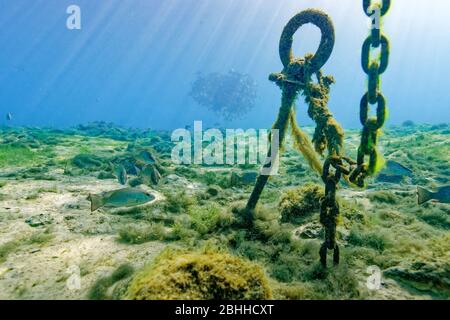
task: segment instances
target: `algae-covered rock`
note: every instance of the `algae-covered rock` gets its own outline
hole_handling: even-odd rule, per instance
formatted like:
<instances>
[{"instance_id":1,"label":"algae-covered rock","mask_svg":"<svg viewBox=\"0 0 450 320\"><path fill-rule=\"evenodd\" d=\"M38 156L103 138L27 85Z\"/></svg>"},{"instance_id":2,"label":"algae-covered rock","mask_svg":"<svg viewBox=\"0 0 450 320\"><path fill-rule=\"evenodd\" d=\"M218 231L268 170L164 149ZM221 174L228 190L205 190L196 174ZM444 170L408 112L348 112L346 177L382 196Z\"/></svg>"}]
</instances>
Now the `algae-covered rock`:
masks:
<instances>
[{"instance_id":1,"label":"algae-covered rock","mask_svg":"<svg viewBox=\"0 0 450 320\"><path fill-rule=\"evenodd\" d=\"M320 201L324 194L323 188L315 184L306 184L306 185L286 191L282 196L279 204L279 208L281 213L281 220L284 222L292 222L296 223L309 214L319 210L320 206Z\"/></svg>"},{"instance_id":2,"label":"algae-covered rock","mask_svg":"<svg viewBox=\"0 0 450 320\"><path fill-rule=\"evenodd\" d=\"M434 239L430 239L427 243L428 250L417 252L413 259L403 259L399 265L389 268L384 271L384 275L394 279L416 290L424 292L430 292L445 298L450 298L450 259L449 255L450 249L450 235L446 235L442 237Z\"/></svg>"},{"instance_id":3,"label":"algae-covered rock","mask_svg":"<svg viewBox=\"0 0 450 320\"><path fill-rule=\"evenodd\" d=\"M295 236L302 239L316 239L321 237L323 233L323 229L320 223L318 222L312 222L301 226L294 231Z\"/></svg>"},{"instance_id":4,"label":"algae-covered rock","mask_svg":"<svg viewBox=\"0 0 450 320\"><path fill-rule=\"evenodd\" d=\"M130 284L125 298L140 300L157 300L161 299L172 300L185 300L234 299L270 299L272 296L268 281L262 269L257 265L226 253L208 249L195 252L190 252L172 249L168 249L158 256L153 263L137 274Z\"/></svg>"},{"instance_id":5,"label":"algae-covered rock","mask_svg":"<svg viewBox=\"0 0 450 320\"><path fill-rule=\"evenodd\" d=\"M424 262L417 262L407 266L402 266L389 268L383 273L387 276L398 280L410 286L419 291L436 291L442 294L444 291L450 298L450 267L443 265L439 266L432 263Z\"/></svg>"}]
</instances>

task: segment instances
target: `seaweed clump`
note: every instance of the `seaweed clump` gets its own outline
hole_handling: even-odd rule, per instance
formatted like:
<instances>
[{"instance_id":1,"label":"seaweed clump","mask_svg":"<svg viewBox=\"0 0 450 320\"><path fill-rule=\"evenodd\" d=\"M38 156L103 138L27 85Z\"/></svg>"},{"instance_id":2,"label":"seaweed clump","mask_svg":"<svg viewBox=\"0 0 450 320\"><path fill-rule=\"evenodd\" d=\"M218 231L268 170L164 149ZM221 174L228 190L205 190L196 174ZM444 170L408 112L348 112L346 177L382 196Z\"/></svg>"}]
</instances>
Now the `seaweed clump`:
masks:
<instances>
[{"instance_id":1,"label":"seaweed clump","mask_svg":"<svg viewBox=\"0 0 450 320\"><path fill-rule=\"evenodd\" d=\"M316 184L306 184L306 185L286 191L282 196L279 204L279 208L281 213L281 222L290 222L297 223L306 216L320 209L320 201L324 194L323 188Z\"/></svg>"},{"instance_id":2,"label":"seaweed clump","mask_svg":"<svg viewBox=\"0 0 450 320\"><path fill-rule=\"evenodd\" d=\"M126 299L141 300L180 300L241 299L270 299L272 295L267 279L262 269L257 265L226 253L216 251L212 249L204 249L200 251L190 252L177 249L167 249L160 254L151 265L145 268L132 280L125 296Z\"/></svg>"},{"instance_id":3,"label":"seaweed clump","mask_svg":"<svg viewBox=\"0 0 450 320\"><path fill-rule=\"evenodd\" d=\"M113 287L115 284L128 278L134 273L134 269L131 265L127 264L123 264L116 269L111 275L98 279L90 289L88 293L88 298L91 300L117 300L120 295L120 290L124 290L119 286L113 290L112 294L109 292L111 287ZM118 293L114 291L119 291Z\"/></svg>"}]
</instances>

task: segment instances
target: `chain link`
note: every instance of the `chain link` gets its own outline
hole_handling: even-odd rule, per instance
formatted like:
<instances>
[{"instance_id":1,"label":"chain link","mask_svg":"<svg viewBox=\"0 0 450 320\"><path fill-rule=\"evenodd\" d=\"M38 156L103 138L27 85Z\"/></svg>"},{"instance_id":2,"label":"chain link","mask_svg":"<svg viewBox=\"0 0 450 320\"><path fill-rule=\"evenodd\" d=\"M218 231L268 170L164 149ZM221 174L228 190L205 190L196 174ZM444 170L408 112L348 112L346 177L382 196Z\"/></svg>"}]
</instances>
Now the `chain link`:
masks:
<instances>
[{"instance_id":1,"label":"chain link","mask_svg":"<svg viewBox=\"0 0 450 320\"><path fill-rule=\"evenodd\" d=\"M372 35L369 35L364 42L362 48L362 67L365 73L368 74L370 70L370 64L371 48L379 48L381 44L381 51L379 59L379 71L378 71L380 75L385 72L388 66L389 60L390 48L390 44L388 38L384 34L380 34L380 42L378 46L373 46L372 39ZM376 61L371 63L377 63Z\"/></svg>"},{"instance_id":2,"label":"chain link","mask_svg":"<svg viewBox=\"0 0 450 320\"><path fill-rule=\"evenodd\" d=\"M342 177L361 187L365 185L366 178L376 172L379 156L376 148L379 130L383 127L387 116L386 99L380 91L380 75L384 73L388 67L390 50L389 41L379 28L372 28L371 34L364 42L362 49L362 68L368 76L368 89L360 102L360 120L363 128L356 162L344 155L343 150L344 133L340 125L333 117L327 106L329 97L330 86L334 81L331 76L324 77L320 69L329 57L333 48L334 40L334 29L331 21L327 15L315 10L308 10L297 15L286 25L280 40L280 55L284 68L281 73L273 74L268 78L274 82L283 90L282 106L275 127L287 128L290 111L298 93L302 93L308 106L308 114L316 123L313 141L317 153L321 154L328 148L328 154L322 169L322 179L325 185L325 193L320 204L320 221L325 230L325 240L320 249L320 261L324 267L327 263L327 250L333 250L333 260L335 264L339 264L339 249L336 238L336 230L340 209L336 196L338 185ZM322 30L322 38L319 50L315 55L308 55L303 59L295 59L292 52L292 41L294 33L304 24L311 22ZM382 0L382 5L373 3L369 0L363 0L364 11L368 16L372 16L371 12L375 12L378 20L388 12L390 5L390 0ZM259 175L254 189L247 204L247 208L249 212L255 208L260 195L269 177ZM377 104L376 117L369 117L369 105ZM377 60L371 61L372 52L381 46L380 53ZM311 75L316 75L317 83L312 82ZM365 163L365 156L369 156L369 162ZM283 122L283 126L276 125Z\"/></svg>"},{"instance_id":3,"label":"chain link","mask_svg":"<svg viewBox=\"0 0 450 320\"><path fill-rule=\"evenodd\" d=\"M386 100L380 89L380 75L386 71L389 63L390 45L388 38L381 31L381 19L388 11L391 4L391 0L383 0L381 4L373 4L371 0L363 0L363 8L366 15L372 18L378 19L377 24L372 26L371 33L363 43L361 59L362 68L368 77L368 89L362 98L360 104L360 120L363 127L360 146L358 150L357 167L350 173L349 180L360 187L364 187L366 178L376 173L379 168L378 164L380 159L377 149L377 143L379 131L384 125L387 115L387 107ZM376 117L369 117L370 105L377 104ZM373 50L380 48L380 53L376 60L371 60ZM365 156L369 156L369 162L365 163ZM373 14L378 15L374 17Z\"/></svg>"}]
</instances>

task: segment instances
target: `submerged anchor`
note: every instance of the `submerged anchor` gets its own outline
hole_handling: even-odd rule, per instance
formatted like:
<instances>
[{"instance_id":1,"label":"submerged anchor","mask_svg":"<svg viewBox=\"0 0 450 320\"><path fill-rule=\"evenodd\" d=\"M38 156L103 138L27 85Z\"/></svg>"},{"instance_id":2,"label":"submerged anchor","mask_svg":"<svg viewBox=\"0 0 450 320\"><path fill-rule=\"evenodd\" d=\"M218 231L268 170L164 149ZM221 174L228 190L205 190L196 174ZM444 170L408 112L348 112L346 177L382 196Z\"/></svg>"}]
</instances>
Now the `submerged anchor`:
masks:
<instances>
[{"instance_id":1,"label":"submerged anchor","mask_svg":"<svg viewBox=\"0 0 450 320\"><path fill-rule=\"evenodd\" d=\"M334 46L335 36L333 24L328 15L318 10L311 9L302 12L293 17L285 27L282 33L279 46L279 54L284 67L281 73L270 74L269 79L277 84L282 91L282 101L278 116L273 128L279 130L279 146L282 148L287 129L290 123L295 146L305 157L311 166L320 174L325 185L325 195L320 202L320 221L325 230L325 240L320 249L320 260L323 266L326 266L328 250L333 250L333 259L335 264L339 264L339 248L336 241L337 220L340 213L339 204L336 198L336 191L341 178L359 187L364 187L366 178L375 175L380 168L380 158L376 147L379 131L383 127L387 113L386 101L380 89L380 75L387 69L389 58L389 40L378 28L372 28L371 33L363 44L361 63L369 79L367 89L360 103L360 118L363 128L356 162L345 156L343 148L344 133L342 128L328 108L330 86L335 80L330 76L323 76L321 69L330 57ZM303 58L295 58L292 50L293 36L302 25L312 23L321 30L321 42L315 55L307 55ZM314 148L306 135L298 127L293 108L295 100L301 92L308 105L308 114L316 123L313 140ZM252 222L254 209L269 178L269 175L259 175L247 205L247 216ZM374 3L370 0L363 0L364 13L370 17L370 12L376 11L380 20L389 10L391 0L384 0L380 3ZM369 117L369 104L378 103L376 117ZM371 51L381 46L381 53L376 60L371 61ZM323 166L317 158L317 154L323 155L326 149L328 153ZM269 150L268 156L277 157L279 150ZM312 80L313 74L317 79L317 83ZM368 163L363 159L369 155Z\"/></svg>"},{"instance_id":2,"label":"submerged anchor","mask_svg":"<svg viewBox=\"0 0 450 320\"><path fill-rule=\"evenodd\" d=\"M336 168L336 175L328 176L329 168L329 161L326 161L326 178L323 173L324 171L314 152L309 140L301 136L301 131L297 126L293 109L294 103L299 93L309 89L308 84L313 74L317 76L321 90L316 98L324 100L324 107L318 111L310 106L311 116L317 122L322 122L327 128L321 128L318 135L321 140L333 137L335 143L328 141L329 156L339 156L343 137L342 130L329 112L326 106L329 90L329 86L334 80L330 77L322 77L320 70L330 57L334 46L335 38L334 28L329 16L318 10L311 9L299 13L291 19L285 27L282 33L279 46L279 55L284 68L281 73L270 74L269 79L277 84L282 89L282 102L278 116L273 128L279 130L280 147L282 146L286 135L286 131L290 123L294 134L300 135L299 139L304 139L301 144L306 145L305 149L299 148L302 153L306 156L311 165L321 174L326 185L326 194L321 203L321 222L325 229L325 240L320 251L321 261L325 266L327 249L334 250L334 262L339 264L339 249L336 243L336 220L339 213L339 207L335 198L336 187L341 174L340 168ZM311 22L321 30L321 42L315 55L295 59L292 48L293 37L300 27ZM247 211L252 213L270 176L266 175L260 175L257 180L253 191L247 204ZM322 146L328 143L320 142ZM269 154L274 155L270 149ZM335 130L326 130L330 128Z\"/></svg>"},{"instance_id":3,"label":"submerged anchor","mask_svg":"<svg viewBox=\"0 0 450 320\"><path fill-rule=\"evenodd\" d=\"M279 130L279 146L282 147L284 140L286 131L291 120L290 115L292 111L294 103L300 91L305 84L305 63L306 59L302 58L294 58L292 48L293 36L300 27L308 23L311 23L319 27L322 33L321 41L318 49L316 53L312 58L308 59L308 70L312 73L319 72L320 68L327 62L333 50L335 38L334 27L329 17L321 11L311 9L302 12L293 17L284 29L280 39L279 50L279 55L284 67L282 73L274 73L269 76L269 80L274 82L282 89L282 101L278 116L273 128ZM257 180L253 191L247 204L248 211L254 210L262 192L268 180L269 175L260 175ZM268 150L268 157L276 158L279 150ZM269 167L270 163L265 165Z\"/></svg>"}]
</instances>

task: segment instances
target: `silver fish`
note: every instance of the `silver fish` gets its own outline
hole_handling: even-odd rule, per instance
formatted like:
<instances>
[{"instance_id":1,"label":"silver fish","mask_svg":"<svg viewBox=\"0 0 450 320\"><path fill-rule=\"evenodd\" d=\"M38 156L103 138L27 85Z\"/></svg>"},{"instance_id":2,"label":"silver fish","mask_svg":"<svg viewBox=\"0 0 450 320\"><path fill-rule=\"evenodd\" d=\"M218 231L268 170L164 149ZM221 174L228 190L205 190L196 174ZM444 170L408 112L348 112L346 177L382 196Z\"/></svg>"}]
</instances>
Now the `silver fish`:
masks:
<instances>
[{"instance_id":1,"label":"silver fish","mask_svg":"<svg viewBox=\"0 0 450 320\"><path fill-rule=\"evenodd\" d=\"M141 173L141 169L136 166L134 166L134 170L135 170L137 176L139 176Z\"/></svg>"},{"instance_id":2,"label":"silver fish","mask_svg":"<svg viewBox=\"0 0 450 320\"><path fill-rule=\"evenodd\" d=\"M156 167L152 165L148 165L140 172L140 176L145 184L148 185L157 185L161 179L161 175Z\"/></svg>"},{"instance_id":3,"label":"silver fish","mask_svg":"<svg viewBox=\"0 0 450 320\"><path fill-rule=\"evenodd\" d=\"M104 206L109 207L115 208L122 207L131 207L141 205L151 201L155 199L155 196L150 193L145 191L138 188L126 188L122 189L106 192L99 194L89 194L88 199L91 203L91 210L92 212Z\"/></svg>"},{"instance_id":4,"label":"silver fish","mask_svg":"<svg viewBox=\"0 0 450 320\"><path fill-rule=\"evenodd\" d=\"M450 186L446 186L438 188L437 192L433 192L426 189L422 187L418 186L417 190L418 198L418 204L420 205L427 202L431 200L435 200L441 203L450 203Z\"/></svg>"},{"instance_id":5,"label":"silver fish","mask_svg":"<svg viewBox=\"0 0 450 320\"><path fill-rule=\"evenodd\" d=\"M388 160L385 167L381 172L381 174L387 175L391 175L406 176L410 177L413 175L413 171L398 162L392 160Z\"/></svg>"},{"instance_id":6,"label":"silver fish","mask_svg":"<svg viewBox=\"0 0 450 320\"><path fill-rule=\"evenodd\" d=\"M120 184L125 185L127 182L128 178L126 170L124 166L122 165L121 165L116 168L116 175Z\"/></svg>"},{"instance_id":7,"label":"silver fish","mask_svg":"<svg viewBox=\"0 0 450 320\"><path fill-rule=\"evenodd\" d=\"M153 164L157 163L154 157L150 152L146 150L141 150L135 157L135 158L137 161L142 163L146 165Z\"/></svg>"}]
</instances>

